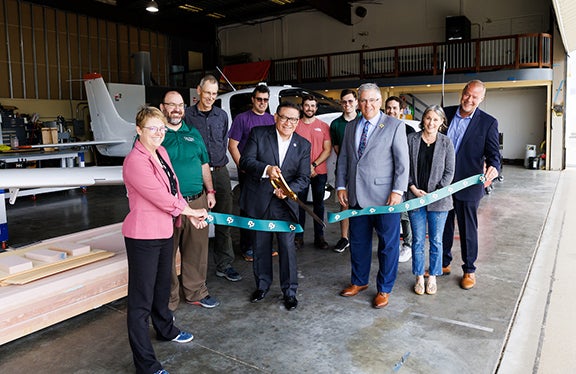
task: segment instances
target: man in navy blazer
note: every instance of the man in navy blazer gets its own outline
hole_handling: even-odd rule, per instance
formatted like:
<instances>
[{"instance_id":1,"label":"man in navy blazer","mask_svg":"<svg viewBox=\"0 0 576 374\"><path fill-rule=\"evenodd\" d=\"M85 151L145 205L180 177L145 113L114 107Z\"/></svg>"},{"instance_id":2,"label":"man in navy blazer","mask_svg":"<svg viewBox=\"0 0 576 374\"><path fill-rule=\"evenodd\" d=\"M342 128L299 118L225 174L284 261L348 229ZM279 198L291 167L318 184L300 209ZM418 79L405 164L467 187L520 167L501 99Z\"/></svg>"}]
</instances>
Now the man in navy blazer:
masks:
<instances>
[{"instance_id":1,"label":"man in navy blazer","mask_svg":"<svg viewBox=\"0 0 576 374\"><path fill-rule=\"evenodd\" d=\"M283 176L286 182L293 192L298 193L310 184L310 143L305 139L294 132L298 123L300 112L299 105L290 103L280 103L275 114L275 126L260 126L252 129L240 159L240 168L246 172L246 177L240 198L240 207L250 217L262 219L298 222L298 206L296 202L286 198L281 189L274 189L270 180ZM296 252L293 232L277 233L281 288L284 296L284 304L287 310L295 309L298 303L296 296L298 286ZM272 250L273 233L260 231L255 231L253 246L254 253L253 270L257 289L252 293L251 302L257 302L264 299L271 285L273 277Z\"/></svg>"},{"instance_id":2,"label":"man in navy blazer","mask_svg":"<svg viewBox=\"0 0 576 374\"><path fill-rule=\"evenodd\" d=\"M448 128L446 133L453 143L455 150L455 173L453 183L474 175L484 173L488 182L498 176L500 168L499 138L498 123L496 119L478 108L485 96L486 90L484 83L478 80L472 80L466 84L461 94L460 105L444 108L447 118ZM476 184L453 194L454 209L449 212L443 235L443 274L450 274L450 265L452 258L451 250L454 236L454 218L458 221L462 259L463 263L462 267L464 275L459 285L464 289L471 289L476 283L475 272L476 268L474 264L478 254L478 226L477 211L480 201L485 193L483 184Z\"/></svg>"},{"instance_id":3,"label":"man in navy blazer","mask_svg":"<svg viewBox=\"0 0 576 374\"><path fill-rule=\"evenodd\" d=\"M409 169L409 158L405 127L403 122L381 112L382 102L381 91L377 85L370 83L360 85L358 90L359 104L362 116L350 123L346 128L338 159L336 178L337 194L341 205L356 209L374 206L394 205L402 202L403 195L407 188ZM339 293L343 297L351 297L368 288L372 251L372 238L373 230L377 232L379 269L377 277L377 293L373 300L373 307L382 308L388 304L388 298L396 279L399 255L400 213L385 214L350 217L351 284Z\"/></svg>"}]
</instances>

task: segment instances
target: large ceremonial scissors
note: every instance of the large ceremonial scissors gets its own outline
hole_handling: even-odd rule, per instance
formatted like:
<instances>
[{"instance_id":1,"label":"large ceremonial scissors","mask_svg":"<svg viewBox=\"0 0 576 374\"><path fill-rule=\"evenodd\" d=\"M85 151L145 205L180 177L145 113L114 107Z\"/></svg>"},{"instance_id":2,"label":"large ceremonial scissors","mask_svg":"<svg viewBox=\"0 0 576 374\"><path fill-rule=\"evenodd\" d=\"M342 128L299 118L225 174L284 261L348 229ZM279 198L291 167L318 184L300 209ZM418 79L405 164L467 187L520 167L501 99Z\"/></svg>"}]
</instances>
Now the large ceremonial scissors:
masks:
<instances>
[{"instance_id":1,"label":"large ceremonial scissors","mask_svg":"<svg viewBox=\"0 0 576 374\"><path fill-rule=\"evenodd\" d=\"M312 209L303 202L299 200L297 194L293 191L290 188L281 174L279 178L271 178L270 181L272 185L275 189L280 189L289 199L293 200L311 216L316 222L320 224L324 227L326 227L325 222L314 213Z\"/></svg>"}]
</instances>

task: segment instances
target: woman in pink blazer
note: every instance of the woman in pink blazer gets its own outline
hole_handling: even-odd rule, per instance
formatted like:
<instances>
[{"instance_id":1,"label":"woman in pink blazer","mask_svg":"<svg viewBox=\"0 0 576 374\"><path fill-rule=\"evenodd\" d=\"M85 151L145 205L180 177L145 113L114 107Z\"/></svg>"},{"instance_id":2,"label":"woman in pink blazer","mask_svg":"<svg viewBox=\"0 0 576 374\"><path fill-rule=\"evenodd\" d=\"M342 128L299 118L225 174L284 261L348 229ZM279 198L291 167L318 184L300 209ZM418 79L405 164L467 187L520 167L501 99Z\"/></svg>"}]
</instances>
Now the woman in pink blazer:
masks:
<instances>
[{"instance_id":1,"label":"woman in pink blazer","mask_svg":"<svg viewBox=\"0 0 576 374\"><path fill-rule=\"evenodd\" d=\"M161 364L156 358L149 335L149 316L159 339L184 343L193 340L193 335L174 326L173 316L168 307L169 302L173 244L172 239L174 221L180 219L181 215L186 215L197 228L205 228L207 213L205 209L191 209L179 191L177 179L166 151L161 145L166 131L166 119L160 110L152 107L143 107L136 116L136 131L139 137L130 153L126 156L123 166L123 178L126 186L130 210L121 228L125 239L129 273L127 322L129 338L137 373L166 373Z\"/></svg>"}]
</instances>

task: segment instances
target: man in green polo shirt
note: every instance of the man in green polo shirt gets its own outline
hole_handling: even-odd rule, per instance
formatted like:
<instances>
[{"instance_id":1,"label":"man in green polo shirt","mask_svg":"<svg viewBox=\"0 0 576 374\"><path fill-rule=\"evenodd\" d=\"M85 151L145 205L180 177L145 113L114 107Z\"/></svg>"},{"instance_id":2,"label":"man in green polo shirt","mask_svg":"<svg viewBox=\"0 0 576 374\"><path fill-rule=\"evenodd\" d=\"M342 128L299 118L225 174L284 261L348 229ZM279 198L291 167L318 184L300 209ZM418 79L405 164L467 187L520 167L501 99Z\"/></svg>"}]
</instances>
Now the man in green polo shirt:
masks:
<instances>
[{"instance_id":1,"label":"man in green polo shirt","mask_svg":"<svg viewBox=\"0 0 576 374\"><path fill-rule=\"evenodd\" d=\"M168 153L179 183L179 189L188 202L190 207L208 209L214 207L216 200L209 165L209 156L199 132L193 127L186 124L183 119L185 105L182 96L176 91L166 92L160 107L168 121L168 129L162 144L166 149ZM218 306L220 302L209 295L206 283L208 260L208 228L197 229L186 219L182 219L182 226L174 228L174 258L180 249L181 265L181 286L174 267L172 277L171 295L169 306L171 310L175 310L179 303L180 285L186 302L195 305L211 308Z\"/></svg>"},{"instance_id":2,"label":"man in green polo shirt","mask_svg":"<svg viewBox=\"0 0 576 374\"><path fill-rule=\"evenodd\" d=\"M358 117L361 114L357 111L358 105L357 92L353 89L345 89L341 91L340 98L340 103L344 113L339 117L333 120L330 125L330 133L333 149L338 156L344 135L346 126ZM344 252L349 246L348 233L349 235L349 224L348 219L340 221L341 237L334 247L333 250L338 253ZM341 206L341 211L349 208L346 206ZM336 195L336 203L338 199Z\"/></svg>"}]
</instances>

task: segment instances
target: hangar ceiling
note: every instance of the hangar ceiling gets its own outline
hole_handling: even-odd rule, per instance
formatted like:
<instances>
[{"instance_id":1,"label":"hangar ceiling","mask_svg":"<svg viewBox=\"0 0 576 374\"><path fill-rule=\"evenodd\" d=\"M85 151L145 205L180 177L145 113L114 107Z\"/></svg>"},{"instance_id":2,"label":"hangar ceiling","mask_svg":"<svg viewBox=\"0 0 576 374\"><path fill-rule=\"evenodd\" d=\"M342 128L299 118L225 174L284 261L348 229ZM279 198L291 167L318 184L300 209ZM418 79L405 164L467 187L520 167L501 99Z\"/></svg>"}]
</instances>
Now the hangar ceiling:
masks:
<instances>
[{"instance_id":1,"label":"hangar ceiling","mask_svg":"<svg viewBox=\"0 0 576 374\"><path fill-rule=\"evenodd\" d=\"M261 19L278 17L286 14L308 10L319 10L344 23L350 24L352 1L344 0L155 0L159 11L155 13L151 13L145 10L151 0L53 0L49 2L42 0L25 0L29 2L84 14L94 17L115 21L153 30L168 32L181 32L185 30L190 34L202 27L212 28L239 23L251 23Z\"/></svg>"}]
</instances>

